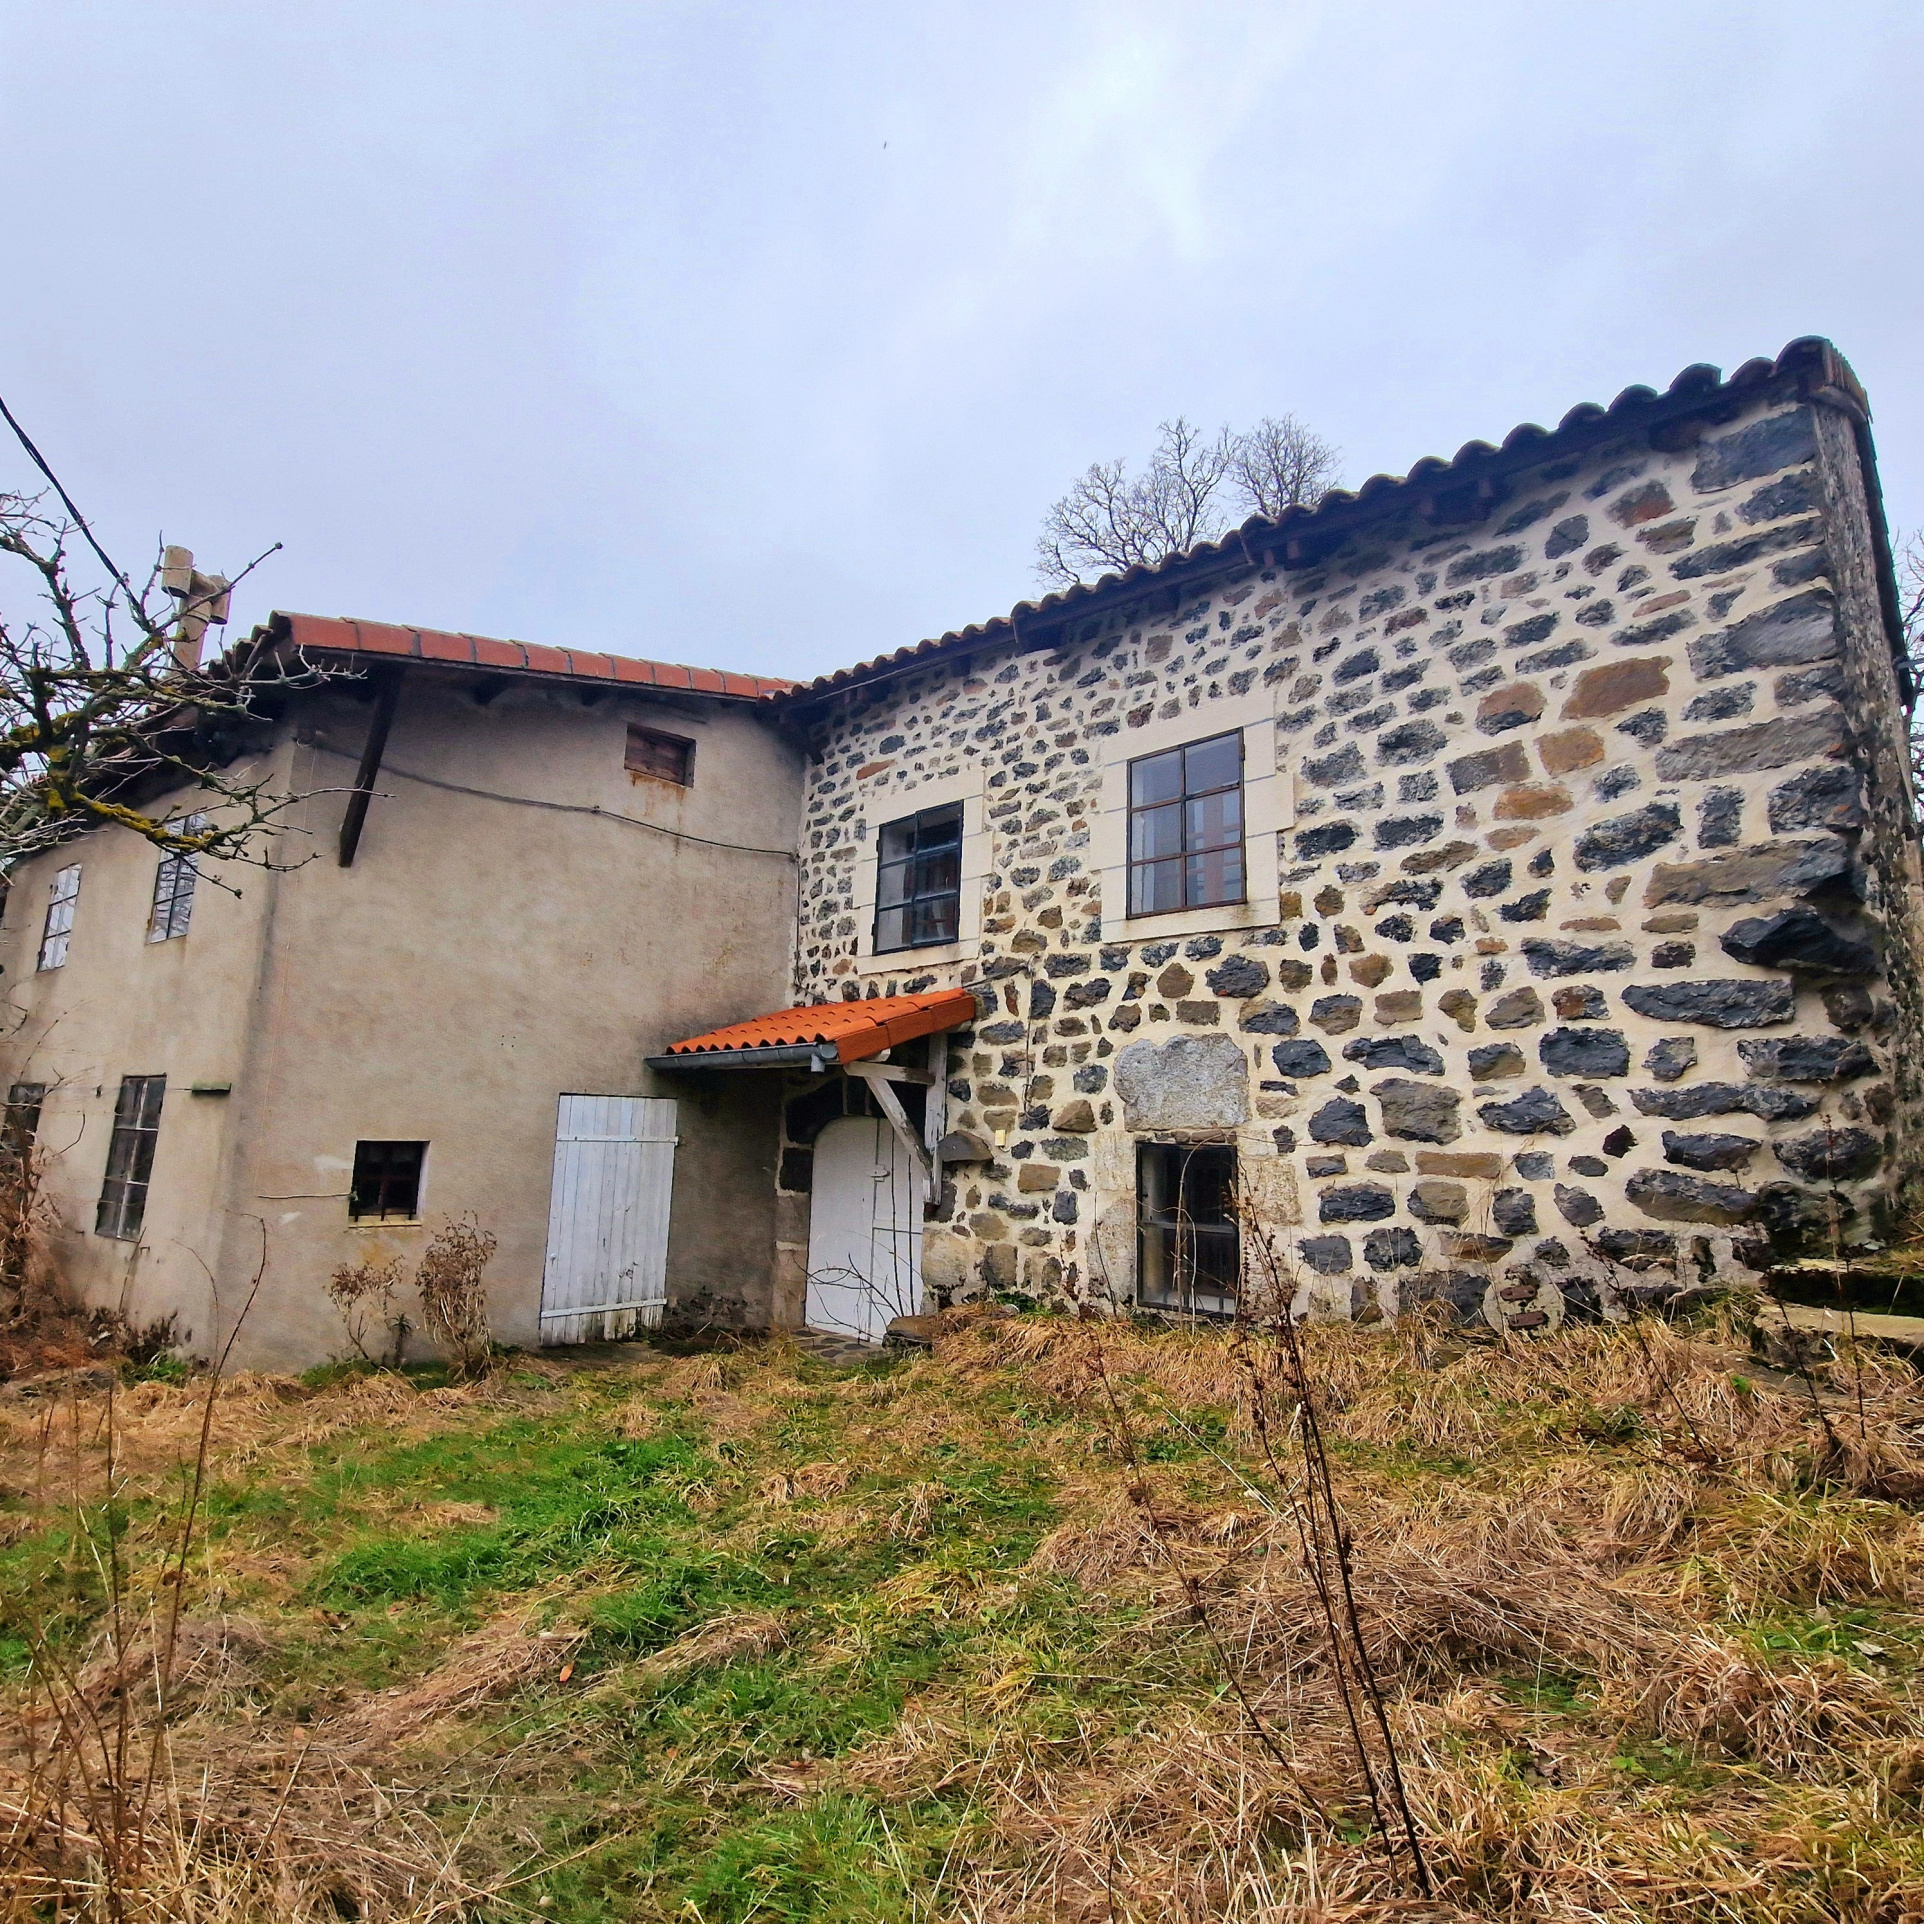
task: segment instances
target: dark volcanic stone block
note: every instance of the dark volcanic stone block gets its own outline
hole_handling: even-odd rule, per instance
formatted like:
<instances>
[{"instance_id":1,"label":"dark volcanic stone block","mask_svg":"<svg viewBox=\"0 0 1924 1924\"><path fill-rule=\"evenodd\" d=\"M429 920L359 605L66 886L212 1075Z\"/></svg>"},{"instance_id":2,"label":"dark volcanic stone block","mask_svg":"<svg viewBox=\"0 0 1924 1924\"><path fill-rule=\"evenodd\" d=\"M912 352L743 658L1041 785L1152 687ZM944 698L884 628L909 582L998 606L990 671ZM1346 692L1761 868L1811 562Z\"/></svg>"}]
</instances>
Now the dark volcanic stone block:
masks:
<instances>
[{"instance_id":1,"label":"dark volcanic stone block","mask_svg":"<svg viewBox=\"0 0 1924 1924\"><path fill-rule=\"evenodd\" d=\"M1754 1138L1721 1133L1680 1133L1665 1129L1662 1138L1666 1161L1694 1170L1713 1171L1741 1169L1763 1144Z\"/></svg>"},{"instance_id":2,"label":"dark volcanic stone block","mask_svg":"<svg viewBox=\"0 0 1924 1924\"><path fill-rule=\"evenodd\" d=\"M1655 1041L1645 1055L1643 1066L1645 1071L1659 1081L1674 1082L1680 1079L1696 1065L1698 1054L1695 1039L1690 1037L1670 1037Z\"/></svg>"},{"instance_id":3,"label":"dark volcanic stone block","mask_svg":"<svg viewBox=\"0 0 1924 1924\"><path fill-rule=\"evenodd\" d=\"M1797 1120L1814 1113L1819 1106L1817 1099L1777 1085L1711 1082L1676 1088L1630 1091L1632 1103L1639 1113L1669 1120L1691 1120L1717 1114L1748 1113L1767 1121Z\"/></svg>"},{"instance_id":4,"label":"dark volcanic stone block","mask_svg":"<svg viewBox=\"0 0 1924 1924\"><path fill-rule=\"evenodd\" d=\"M1348 1238L1341 1235L1302 1238L1299 1242L1299 1251L1305 1264L1319 1274L1338 1274L1348 1272L1352 1266L1352 1249Z\"/></svg>"},{"instance_id":5,"label":"dark volcanic stone block","mask_svg":"<svg viewBox=\"0 0 1924 1924\"><path fill-rule=\"evenodd\" d=\"M1527 985L1505 993L1490 1004L1485 1013L1486 1026L1495 1029L1513 1029L1534 1026L1544 1021L1544 1007L1536 991Z\"/></svg>"},{"instance_id":6,"label":"dark volcanic stone block","mask_svg":"<svg viewBox=\"0 0 1924 1924\"><path fill-rule=\"evenodd\" d=\"M1704 779L1761 771L1844 754L1849 737L1842 708L1829 707L1806 714L1685 738L1659 749L1655 760L1659 779L1667 782Z\"/></svg>"},{"instance_id":7,"label":"dark volcanic stone block","mask_svg":"<svg viewBox=\"0 0 1924 1924\"><path fill-rule=\"evenodd\" d=\"M1217 967L1206 972L1205 979L1211 991L1222 997L1241 1000L1257 996L1270 987L1270 972L1261 960L1246 954L1240 954L1226 959Z\"/></svg>"},{"instance_id":8,"label":"dark volcanic stone block","mask_svg":"<svg viewBox=\"0 0 1924 1924\"><path fill-rule=\"evenodd\" d=\"M1470 1048L1467 1059L1472 1079L1482 1081L1523 1075L1525 1068L1525 1059L1515 1044L1506 1042Z\"/></svg>"},{"instance_id":9,"label":"dark volcanic stone block","mask_svg":"<svg viewBox=\"0 0 1924 1924\"><path fill-rule=\"evenodd\" d=\"M1529 1189L1508 1188L1497 1191L1492 1201L1492 1215L1497 1229L1504 1237L1517 1238L1537 1233L1537 1222L1534 1195Z\"/></svg>"},{"instance_id":10,"label":"dark volcanic stone block","mask_svg":"<svg viewBox=\"0 0 1924 1924\"><path fill-rule=\"evenodd\" d=\"M1445 766L1454 792L1460 795L1500 783L1506 784L1524 781L1530 777L1531 769L1526 750L1521 742L1511 741L1452 761Z\"/></svg>"},{"instance_id":11,"label":"dark volcanic stone block","mask_svg":"<svg viewBox=\"0 0 1924 1924\"><path fill-rule=\"evenodd\" d=\"M1773 834L1800 830L1821 829L1849 832L1862 828L1865 818L1861 803L1860 780L1854 768L1838 765L1821 765L1798 773L1769 791L1767 826Z\"/></svg>"},{"instance_id":12,"label":"dark volcanic stone block","mask_svg":"<svg viewBox=\"0 0 1924 1924\"><path fill-rule=\"evenodd\" d=\"M1876 1061L1864 1044L1838 1036L1799 1036L1740 1040L1739 1053L1750 1074L1778 1081L1831 1083L1849 1080L1876 1072Z\"/></svg>"},{"instance_id":13,"label":"dark volcanic stone block","mask_svg":"<svg viewBox=\"0 0 1924 1924\"><path fill-rule=\"evenodd\" d=\"M1753 422L1735 431L1703 442L1691 476L1692 487L1702 494L1815 460L1817 452L1814 422L1809 407L1803 406Z\"/></svg>"},{"instance_id":14,"label":"dark volcanic stone block","mask_svg":"<svg viewBox=\"0 0 1924 1924\"><path fill-rule=\"evenodd\" d=\"M1451 1088L1393 1078L1372 1085L1370 1092L1378 1098L1385 1132L1394 1138L1441 1144L1453 1141L1462 1133L1458 1119L1459 1094Z\"/></svg>"},{"instance_id":15,"label":"dark volcanic stone block","mask_svg":"<svg viewBox=\"0 0 1924 1924\"><path fill-rule=\"evenodd\" d=\"M1594 871L1623 865L1638 860L1677 838L1680 828L1680 814L1674 803L1653 803L1637 811L1598 823L1577 839L1574 860L1579 870Z\"/></svg>"},{"instance_id":16,"label":"dark volcanic stone block","mask_svg":"<svg viewBox=\"0 0 1924 1924\"><path fill-rule=\"evenodd\" d=\"M1506 858L1482 864L1462 877L1463 889L1468 896L1481 898L1500 894L1512 885L1512 865Z\"/></svg>"},{"instance_id":17,"label":"dark volcanic stone block","mask_svg":"<svg viewBox=\"0 0 1924 1924\"><path fill-rule=\"evenodd\" d=\"M1373 1229L1367 1236L1364 1247L1365 1259L1372 1268L1380 1272L1403 1266L1414 1266L1421 1262L1421 1244L1414 1232L1403 1227Z\"/></svg>"},{"instance_id":18,"label":"dark volcanic stone block","mask_svg":"<svg viewBox=\"0 0 1924 1924\"><path fill-rule=\"evenodd\" d=\"M1390 849L1415 845L1431 840L1441 829L1443 818L1435 813L1416 816L1384 819L1376 823L1373 836L1374 844L1378 849Z\"/></svg>"},{"instance_id":19,"label":"dark volcanic stone block","mask_svg":"<svg viewBox=\"0 0 1924 1924\"><path fill-rule=\"evenodd\" d=\"M1752 1192L1732 1185L1712 1182L1672 1169L1649 1169L1636 1172L1625 1185L1626 1198L1648 1215L1660 1220L1735 1225L1749 1219L1757 1200Z\"/></svg>"},{"instance_id":20,"label":"dark volcanic stone block","mask_svg":"<svg viewBox=\"0 0 1924 1924\"><path fill-rule=\"evenodd\" d=\"M1574 1132L1575 1122L1554 1094L1538 1086L1507 1102L1485 1102L1477 1110L1486 1125L1503 1133L1526 1135L1541 1133L1564 1135Z\"/></svg>"},{"instance_id":21,"label":"dark volcanic stone block","mask_svg":"<svg viewBox=\"0 0 1924 1924\"><path fill-rule=\"evenodd\" d=\"M1522 943L1522 952L1532 973L1539 976L1567 976L1576 974L1621 971L1632 967L1636 953L1628 942L1606 942L1591 944L1532 938Z\"/></svg>"},{"instance_id":22,"label":"dark volcanic stone block","mask_svg":"<svg viewBox=\"0 0 1924 1924\"><path fill-rule=\"evenodd\" d=\"M1831 660L1837 653L1837 623L1835 602L1827 589L1813 589L1786 599L1725 629L1700 636L1687 645L1691 666L1702 680L1771 667L1799 667Z\"/></svg>"},{"instance_id":23,"label":"dark volcanic stone block","mask_svg":"<svg viewBox=\"0 0 1924 1924\"><path fill-rule=\"evenodd\" d=\"M1339 994L1319 997L1312 1003L1309 1019L1313 1025L1332 1035L1355 1028L1360 1021L1362 1005L1359 997Z\"/></svg>"},{"instance_id":24,"label":"dark volcanic stone block","mask_svg":"<svg viewBox=\"0 0 1924 1924\"><path fill-rule=\"evenodd\" d=\"M1746 964L1820 974L1858 976L1875 974L1878 965L1871 945L1840 934L1813 909L1799 906L1762 917L1747 918L1731 926L1720 939L1726 953Z\"/></svg>"},{"instance_id":25,"label":"dark volcanic stone block","mask_svg":"<svg viewBox=\"0 0 1924 1924\"><path fill-rule=\"evenodd\" d=\"M1392 1192L1382 1184L1361 1183L1324 1191L1319 1198L1319 1219L1324 1222L1375 1221L1395 1214L1395 1200Z\"/></svg>"},{"instance_id":26,"label":"dark volcanic stone block","mask_svg":"<svg viewBox=\"0 0 1924 1924\"><path fill-rule=\"evenodd\" d=\"M1302 765L1302 772L1305 779L1314 785L1326 787L1360 779L1364 773L1364 765L1359 747L1352 741L1330 755L1306 759Z\"/></svg>"},{"instance_id":27,"label":"dark volcanic stone block","mask_svg":"<svg viewBox=\"0 0 1924 1924\"><path fill-rule=\"evenodd\" d=\"M1851 1181L1873 1174L1884 1158L1883 1138L1859 1128L1817 1130L1798 1138L1773 1145L1778 1159L1787 1169L1809 1181Z\"/></svg>"},{"instance_id":28,"label":"dark volcanic stone block","mask_svg":"<svg viewBox=\"0 0 1924 1924\"><path fill-rule=\"evenodd\" d=\"M1796 990L1788 980L1699 980L1627 985L1622 993L1625 1004L1639 1014L1663 1023L1690 1023L1727 1029L1754 1028L1794 1019Z\"/></svg>"},{"instance_id":29,"label":"dark volcanic stone block","mask_svg":"<svg viewBox=\"0 0 1924 1924\"><path fill-rule=\"evenodd\" d=\"M1849 844L1839 837L1827 836L1811 841L1766 843L1688 864L1657 864L1643 893L1646 907L1672 902L1695 904L1716 900L1751 901L1837 891L1862 899L1862 885Z\"/></svg>"},{"instance_id":30,"label":"dark volcanic stone block","mask_svg":"<svg viewBox=\"0 0 1924 1924\"><path fill-rule=\"evenodd\" d=\"M1605 1255L1619 1261L1640 1257L1665 1257L1674 1251L1675 1237L1667 1232L1638 1229L1607 1229L1600 1232L1595 1240L1599 1250Z\"/></svg>"},{"instance_id":31,"label":"dark volcanic stone block","mask_svg":"<svg viewBox=\"0 0 1924 1924\"><path fill-rule=\"evenodd\" d=\"M1415 1036L1385 1038L1362 1038L1345 1046L1343 1053L1346 1060L1357 1063L1367 1070L1401 1069L1427 1075L1442 1076L1445 1064L1439 1053Z\"/></svg>"},{"instance_id":32,"label":"dark volcanic stone block","mask_svg":"<svg viewBox=\"0 0 1924 1924\"><path fill-rule=\"evenodd\" d=\"M1330 1098L1310 1119L1307 1126L1310 1137L1321 1144L1364 1147L1373 1140L1365 1108L1359 1103L1341 1096Z\"/></svg>"},{"instance_id":33,"label":"dark volcanic stone block","mask_svg":"<svg viewBox=\"0 0 1924 1924\"><path fill-rule=\"evenodd\" d=\"M1383 766L1405 766L1429 760L1446 745L1448 738L1438 726L1425 720L1412 720L1384 730L1376 739L1377 760Z\"/></svg>"},{"instance_id":34,"label":"dark volcanic stone block","mask_svg":"<svg viewBox=\"0 0 1924 1924\"><path fill-rule=\"evenodd\" d=\"M1548 1031L1538 1042L1539 1061L1548 1073L1557 1076L1613 1077L1629 1073L1629 1049L1622 1032L1607 1028L1563 1028Z\"/></svg>"},{"instance_id":35,"label":"dark volcanic stone block","mask_svg":"<svg viewBox=\"0 0 1924 1924\"><path fill-rule=\"evenodd\" d=\"M1347 821L1333 821L1297 832L1295 850L1297 860L1311 860L1346 849L1356 841L1357 828Z\"/></svg>"},{"instance_id":36,"label":"dark volcanic stone block","mask_svg":"<svg viewBox=\"0 0 1924 1924\"><path fill-rule=\"evenodd\" d=\"M1244 1010L1239 1018L1238 1027L1242 1032L1291 1037L1297 1033L1300 1025L1296 1012L1288 1006L1270 1000Z\"/></svg>"},{"instance_id":37,"label":"dark volcanic stone block","mask_svg":"<svg viewBox=\"0 0 1924 1924\"><path fill-rule=\"evenodd\" d=\"M1554 1199L1560 1214L1575 1227L1582 1228L1592 1225L1601 1219L1603 1212L1602 1206L1595 1197L1585 1190L1557 1184L1554 1189Z\"/></svg>"},{"instance_id":38,"label":"dark volcanic stone block","mask_svg":"<svg viewBox=\"0 0 1924 1924\"><path fill-rule=\"evenodd\" d=\"M1307 1037L1276 1044L1270 1052L1277 1075L1292 1079L1300 1079L1326 1073L1332 1066L1330 1058L1321 1044Z\"/></svg>"}]
</instances>

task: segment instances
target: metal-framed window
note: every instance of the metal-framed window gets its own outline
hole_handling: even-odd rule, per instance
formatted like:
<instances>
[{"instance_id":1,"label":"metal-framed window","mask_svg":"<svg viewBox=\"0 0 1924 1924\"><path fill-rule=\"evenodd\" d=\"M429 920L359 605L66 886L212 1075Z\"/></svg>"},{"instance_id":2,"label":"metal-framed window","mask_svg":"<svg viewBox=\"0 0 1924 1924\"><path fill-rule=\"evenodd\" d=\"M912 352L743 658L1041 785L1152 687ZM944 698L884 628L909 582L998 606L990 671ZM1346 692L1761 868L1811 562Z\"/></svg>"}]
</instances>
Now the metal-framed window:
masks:
<instances>
[{"instance_id":1,"label":"metal-framed window","mask_svg":"<svg viewBox=\"0 0 1924 1924\"><path fill-rule=\"evenodd\" d=\"M1129 766L1128 887L1130 918L1245 901L1246 892L1243 793L1243 737L1240 729L1132 761Z\"/></svg>"},{"instance_id":2,"label":"metal-framed window","mask_svg":"<svg viewBox=\"0 0 1924 1924\"><path fill-rule=\"evenodd\" d=\"M52 881L36 969L43 971L61 967L66 961L82 874L81 864L73 864L57 872Z\"/></svg>"},{"instance_id":3,"label":"metal-framed window","mask_svg":"<svg viewBox=\"0 0 1924 1924\"><path fill-rule=\"evenodd\" d=\"M695 746L694 741L631 723L627 729L624 765L631 774L643 774L684 787L692 786Z\"/></svg>"},{"instance_id":4,"label":"metal-framed window","mask_svg":"<svg viewBox=\"0 0 1924 1924\"><path fill-rule=\"evenodd\" d=\"M1137 1298L1143 1305L1211 1315L1234 1315L1240 1294L1240 1240L1236 1209L1236 1151L1233 1145L1141 1142L1137 1149L1138 1243Z\"/></svg>"},{"instance_id":5,"label":"metal-framed window","mask_svg":"<svg viewBox=\"0 0 1924 1924\"><path fill-rule=\"evenodd\" d=\"M3 1117L0 1121L0 1151L22 1163L27 1159L35 1142L47 1085L35 1082L15 1082L8 1090Z\"/></svg>"},{"instance_id":6,"label":"metal-framed window","mask_svg":"<svg viewBox=\"0 0 1924 1924\"><path fill-rule=\"evenodd\" d=\"M104 1181L97 1208L95 1233L122 1240L137 1241L142 1228L166 1083L165 1075L123 1076L116 1104Z\"/></svg>"},{"instance_id":7,"label":"metal-framed window","mask_svg":"<svg viewBox=\"0 0 1924 1924\"><path fill-rule=\"evenodd\" d=\"M428 1143L421 1141L360 1141L356 1143L349 1207L350 1221L415 1220L418 1216L421 1182Z\"/></svg>"},{"instance_id":8,"label":"metal-framed window","mask_svg":"<svg viewBox=\"0 0 1924 1924\"><path fill-rule=\"evenodd\" d=\"M926 810L881 826L878 837L878 878L873 943L874 954L955 942L958 938L961 892L962 805L958 803Z\"/></svg>"},{"instance_id":9,"label":"metal-framed window","mask_svg":"<svg viewBox=\"0 0 1924 1924\"><path fill-rule=\"evenodd\" d=\"M191 919L198 873L194 856L186 853L164 853L157 867L147 940L154 943L187 936ZM206 830L208 818L198 813L182 819L176 831L184 835L198 835Z\"/></svg>"}]
</instances>

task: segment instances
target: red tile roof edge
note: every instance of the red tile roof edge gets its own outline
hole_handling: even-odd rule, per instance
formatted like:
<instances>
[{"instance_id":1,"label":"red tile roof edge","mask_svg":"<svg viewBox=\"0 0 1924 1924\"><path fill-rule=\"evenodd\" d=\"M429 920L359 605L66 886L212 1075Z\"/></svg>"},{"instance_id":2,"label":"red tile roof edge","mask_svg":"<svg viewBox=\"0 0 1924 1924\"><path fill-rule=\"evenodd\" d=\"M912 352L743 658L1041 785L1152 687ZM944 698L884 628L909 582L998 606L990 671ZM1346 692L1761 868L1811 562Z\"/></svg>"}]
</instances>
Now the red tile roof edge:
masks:
<instances>
[{"instance_id":1,"label":"red tile roof edge","mask_svg":"<svg viewBox=\"0 0 1924 1924\"><path fill-rule=\"evenodd\" d=\"M972 990L952 989L891 997L798 1006L729 1025L668 1045L664 1054L693 1057L712 1052L834 1043L838 1062L845 1063L872 1056L894 1045L974 1021L978 1008Z\"/></svg>"},{"instance_id":2,"label":"red tile roof edge","mask_svg":"<svg viewBox=\"0 0 1924 1924\"><path fill-rule=\"evenodd\" d=\"M798 685L788 680L665 663L644 659L397 625L276 610L253 638L256 643L280 642L316 654L372 656L566 680L670 688L725 700L763 701L789 693Z\"/></svg>"}]
</instances>

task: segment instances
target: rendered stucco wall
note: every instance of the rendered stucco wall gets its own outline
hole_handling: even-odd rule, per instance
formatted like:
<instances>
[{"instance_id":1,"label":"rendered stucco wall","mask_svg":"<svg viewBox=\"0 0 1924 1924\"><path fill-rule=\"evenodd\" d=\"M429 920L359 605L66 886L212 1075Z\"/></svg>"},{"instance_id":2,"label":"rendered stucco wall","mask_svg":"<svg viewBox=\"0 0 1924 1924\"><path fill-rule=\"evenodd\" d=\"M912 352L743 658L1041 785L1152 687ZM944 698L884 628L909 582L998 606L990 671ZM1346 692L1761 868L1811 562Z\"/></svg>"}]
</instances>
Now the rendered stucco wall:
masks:
<instances>
[{"instance_id":1,"label":"rendered stucco wall","mask_svg":"<svg viewBox=\"0 0 1924 1924\"><path fill-rule=\"evenodd\" d=\"M0 941L15 1007L28 1018L7 1047L6 1073L62 1081L42 1128L69 1272L99 1302L127 1297L142 1319L177 1310L196 1350L218 1342L267 1245L267 1276L236 1355L244 1363L303 1365L343 1352L343 1329L323 1290L331 1270L366 1253L416 1258L441 1219L471 1213L500 1239L489 1277L496 1332L504 1341L536 1343L557 1104L561 1092L673 1096L681 1106L669 1259L669 1301L691 1316L758 1325L768 1319L777 1102L772 1087L656 1078L643 1059L677 1037L783 1005L791 967L799 756L762 717L708 702L668 703L420 673L407 681L355 864L337 866L335 834L367 726L368 704L349 689L306 698L293 713L287 779L310 796L277 853L303 864L276 876L237 870L238 905L204 881L187 938L144 944L154 853L120 830L82 838L72 854L31 863L14 892ZM146 1228L138 1248L91 1234L115 1091L122 1073L169 1075ZM350 1226L345 1208L356 1140L427 1140L421 1226ZM45 976L31 973L46 874L69 858L87 868L70 964ZM695 786L685 791L623 769L630 719L696 739ZM227 1097L189 1096L193 1080L231 1081Z\"/></svg>"},{"instance_id":2,"label":"rendered stucco wall","mask_svg":"<svg viewBox=\"0 0 1924 1924\"><path fill-rule=\"evenodd\" d=\"M1521 1319L1595 1305L1598 1281L1743 1273L1799 1239L1875 1236L1900 1169L1892 1127L1911 1095L1918 1031L1916 847L1896 693L1867 557L1867 508L1843 418L1782 382L1657 437L1630 433L1515 476L1477 524L1431 527L1404 505L1310 570L1243 568L1172 604L1120 591L1049 652L989 651L908 671L821 710L804 827L800 995L884 994L959 981L977 989L981 1021L950 1050L947 1124L993 1151L958 1165L927 1246L929 1278L947 1289L1131 1295L1136 1138L1234 1138L1246 1179L1307 1289L1328 1308L1389 1308L1429 1294ZM1187 916L1162 940L1103 897L1104 796L1133 739L1248 725L1252 702L1272 717L1281 814L1277 892L1239 915ZM877 827L977 769L990 848L979 945L930 965L864 954L858 902Z\"/></svg>"}]
</instances>

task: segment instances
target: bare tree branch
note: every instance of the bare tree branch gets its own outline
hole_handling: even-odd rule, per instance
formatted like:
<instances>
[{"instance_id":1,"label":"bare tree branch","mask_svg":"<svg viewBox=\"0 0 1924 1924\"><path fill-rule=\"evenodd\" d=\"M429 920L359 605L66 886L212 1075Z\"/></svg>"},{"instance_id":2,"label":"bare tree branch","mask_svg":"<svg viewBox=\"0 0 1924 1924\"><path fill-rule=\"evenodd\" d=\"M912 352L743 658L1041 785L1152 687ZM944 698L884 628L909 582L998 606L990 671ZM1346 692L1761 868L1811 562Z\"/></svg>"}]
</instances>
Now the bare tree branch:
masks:
<instances>
[{"instance_id":1,"label":"bare tree branch","mask_svg":"<svg viewBox=\"0 0 1924 1924\"><path fill-rule=\"evenodd\" d=\"M1912 668L1913 685L1924 689L1924 529L1911 529L1898 544L1895 557L1903 642ZM1913 707L1910 720L1910 747L1914 786L1924 794L1924 699Z\"/></svg>"},{"instance_id":2,"label":"bare tree branch","mask_svg":"<svg viewBox=\"0 0 1924 1924\"><path fill-rule=\"evenodd\" d=\"M1138 565L1151 566L1206 541L1220 539L1236 521L1255 513L1274 517L1290 506L1310 502L1338 481L1338 455L1334 448L1289 415L1266 419L1241 435L1224 427L1211 439L1182 416L1160 424L1156 446L1143 473L1133 476L1124 460L1093 464L1047 512L1038 545L1037 573L1045 582L1065 586Z\"/></svg>"},{"instance_id":3,"label":"bare tree branch","mask_svg":"<svg viewBox=\"0 0 1924 1924\"><path fill-rule=\"evenodd\" d=\"M270 834L298 798L252 776L252 765L267 747L277 693L317 685L321 677L302 662L286 666L239 649L206 666L199 661L199 636L209 620L222 619L230 582L196 573L169 589L160 559L137 590L94 540L56 479L53 486L73 518L49 517L40 498L0 493L0 556L17 561L36 586L38 606L23 616L0 610L0 866L58 845L90 827L121 825L169 853L270 865ZM110 579L90 586L73 578L69 551L75 530L84 534ZM196 791L189 805L170 812L161 802L186 787Z\"/></svg>"}]
</instances>

